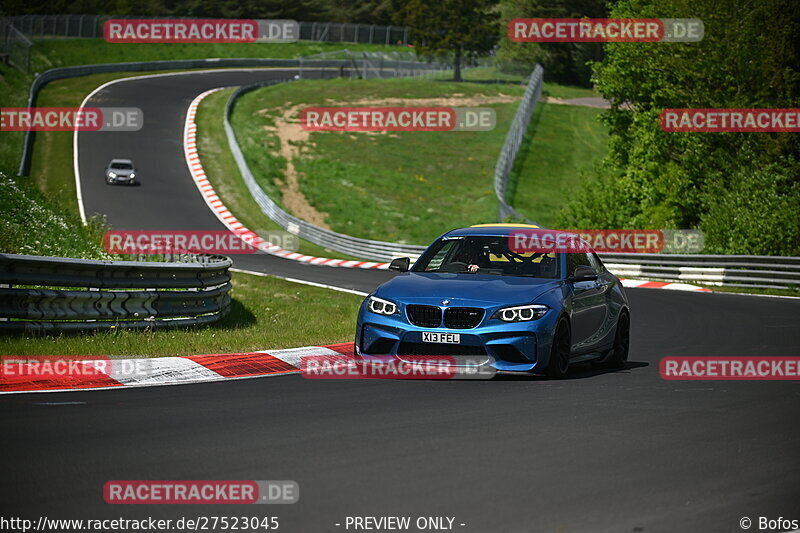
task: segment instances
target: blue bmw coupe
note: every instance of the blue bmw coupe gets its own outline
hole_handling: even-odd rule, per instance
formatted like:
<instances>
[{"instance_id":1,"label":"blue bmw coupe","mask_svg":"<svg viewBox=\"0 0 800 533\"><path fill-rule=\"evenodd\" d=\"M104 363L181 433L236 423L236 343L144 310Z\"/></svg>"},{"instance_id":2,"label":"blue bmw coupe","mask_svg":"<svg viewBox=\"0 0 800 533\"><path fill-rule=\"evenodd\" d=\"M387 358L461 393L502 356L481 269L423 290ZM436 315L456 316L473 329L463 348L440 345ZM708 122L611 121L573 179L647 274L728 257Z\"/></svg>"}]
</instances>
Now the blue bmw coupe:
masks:
<instances>
[{"instance_id":1,"label":"blue bmw coupe","mask_svg":"<svg viewBox=\"0 0 800 533\"><path fill-rule=\"evenodd\" d=\"M404 360L404 356L467 356L499 371L524 372L562 379L572 363L594 362L617 368L624 366L629 350L630 314L628 301L619 279L607 270L595 253L537 252L521 253L509 246L512 231L536 227L516 224L491 224L451 230L434 241L411 267L409 258L393 259L390 269L402 272L379 287L365 299L359 310L355 340L356 355L362 358L384 361L388 358Z\"/></svg>"}]
</instances>

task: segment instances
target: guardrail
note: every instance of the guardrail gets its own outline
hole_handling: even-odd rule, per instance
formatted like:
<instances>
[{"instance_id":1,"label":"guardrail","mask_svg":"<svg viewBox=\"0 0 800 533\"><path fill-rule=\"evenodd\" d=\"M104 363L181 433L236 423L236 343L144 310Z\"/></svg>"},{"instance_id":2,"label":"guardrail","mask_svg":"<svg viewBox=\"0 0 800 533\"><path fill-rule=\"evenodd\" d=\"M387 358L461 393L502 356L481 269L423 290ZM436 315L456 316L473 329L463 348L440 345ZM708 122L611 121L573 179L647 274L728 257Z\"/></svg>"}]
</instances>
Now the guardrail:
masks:
<instances>
[{"instance_id":1,"label":"guardrail","mask_svg":"<svg viewBox=\"0 0 800 533\"><path fill-rule=\"evenodd\" d=\"M319 227L293 216L285 211L263 191L256 181L246 161L230 122L231 113L236 99L245 93L263 87L291 81L292 80L271 80L271 81L242 86L232 94L227 102L224 119L224 130L233 156L250 193L264 214L287 231L313 243L341 253L382 262L387 262L396 257L416 257L424 251L425 246L407 245L359 238L339 233Z\"/></svg>"},{"instance_id":2,"label":"guardrail","mask_svg":"<svg viewBox=\"0 0 800 533\"><path fill-rule=\"evenodd\" d=\"M506 198L506 191L510 174L513 168L518 151L527 130L532 112L542 93L543 71L541 65L537 64L531 74L523 97L517 109L508 131L495 168L494 179L494 189L499 203L498 212L498 221L504 221L509 218L517 220L527 220L525 216L519 213L508 204Z\"/></svg>"},{"instance_id":3,"label":"guardrail","mask_svg":"<svg viewBox=\"0 0 800 533\"><path fill-rule=\"evenodd\" d=\"M189 17L118 16L81 14L67 15L22 15L2 17L12 23L26 35L36 37L98 38L103 36L102 26L105 21L111 19L145 19L164 18L185 19ZM307 40L323 42L340 42L408 45L408 32L405 27L368 24L321 22L299 22L300 40Z\"/></svg>"},{"instance_id":4,"label":"guardrail","mask_svg":"<svg viewBox=\"0 0 800 533\"><path fill-rule=\"evenodd\" d=\"M599 254L608 269L618 276L631 278L694 283L715 286L791 289L800 288L800 257L776 256L720 255L648 254Z\"/></svg>"},{"instance_id":5,"label":"guardrail","mask_svg":"<svg viewBox=\"0 0 800 533\"><path fill-rule=\"evenodd\" d=\"M59 331L158 328L208 324L217 321L230 310L230 259L222 256L203 256L199 262L175 263L124 261L100 261L8 254L0 254L0 331L52 332Z\"/></svg>"},{"instance_id":6,"label":"guardrail","mask_svg":"<svg viewBox=\"0 0 800 533\"><path fill-rule=\"evenodd\" d=\"M31 84L28 101L28 107L35 107L38 93L46 84L56 80L93 74L119 72L140 72L160 70L231 68L253 68L282 67L291 69L295 68L338 69L351 69L354 64L352 59L277 59L255 58L235 58L227 59L209 58L211 59L177 60L100 64L64 67L50 69L38 75ZM35 131L27 130L25 134L18 173L21 176L29 174L31 152L35 135ZM384 68L426 70L440 70L441 65L433 63L425 63L399 60L395 61L386 60Z\"/></svg>"}]
</instances>

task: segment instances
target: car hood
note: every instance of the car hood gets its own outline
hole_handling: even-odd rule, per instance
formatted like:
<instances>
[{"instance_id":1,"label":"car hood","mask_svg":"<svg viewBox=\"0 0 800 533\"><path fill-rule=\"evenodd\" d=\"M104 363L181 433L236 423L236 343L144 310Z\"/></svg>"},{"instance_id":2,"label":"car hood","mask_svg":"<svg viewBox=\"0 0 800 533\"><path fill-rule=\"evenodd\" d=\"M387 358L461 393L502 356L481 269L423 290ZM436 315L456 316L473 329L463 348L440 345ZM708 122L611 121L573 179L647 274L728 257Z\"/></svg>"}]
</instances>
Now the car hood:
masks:
<instances>
[{"instance_id":1,"label":"car hood","mask_svg":"<svg viewBox=\"0 0 800 533\"><path fill-rule=\"evenodd\" d=\"M507 305L531 303L540 295L560 284L561 280L523 277L455 273L409 272L397 276L379 287L374 294L381 297L404 303L440 305L442 300L450 300L450 305L468 305L488 307L499 305Z\"/></svg>"}]
</instances>

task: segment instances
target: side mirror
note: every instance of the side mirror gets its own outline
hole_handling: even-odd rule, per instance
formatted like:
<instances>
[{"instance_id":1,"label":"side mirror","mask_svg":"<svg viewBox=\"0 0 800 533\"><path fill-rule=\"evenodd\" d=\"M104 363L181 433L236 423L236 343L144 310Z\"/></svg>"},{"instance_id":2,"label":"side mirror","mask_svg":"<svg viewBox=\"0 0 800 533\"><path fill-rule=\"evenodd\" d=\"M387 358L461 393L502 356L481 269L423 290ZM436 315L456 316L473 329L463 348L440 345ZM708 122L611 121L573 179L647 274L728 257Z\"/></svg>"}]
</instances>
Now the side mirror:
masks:
<instances>
[{"instance_id":1,"label":"side mirror","mask_svg":"<svg viewBox=\"0 0 800 533\"><path fill-rule=\"evenodd\" d=\"M585 265L581 265L576 267L574 273L567 281L575 282L592 281L597 279L598 275L594 268Z\"/></svg>"},{"instance_id":2,"label":"side mirror","mask_svg":"<svg viewBox=\"0 0 800 533\"><path fill-rule=\"evenodd\" d=\"M389 270L393 270L401 272L405 272L409 270L410 264L410 258L406 257L396 258L391 261L389 265Z\"/></svg>"}]
</instances>

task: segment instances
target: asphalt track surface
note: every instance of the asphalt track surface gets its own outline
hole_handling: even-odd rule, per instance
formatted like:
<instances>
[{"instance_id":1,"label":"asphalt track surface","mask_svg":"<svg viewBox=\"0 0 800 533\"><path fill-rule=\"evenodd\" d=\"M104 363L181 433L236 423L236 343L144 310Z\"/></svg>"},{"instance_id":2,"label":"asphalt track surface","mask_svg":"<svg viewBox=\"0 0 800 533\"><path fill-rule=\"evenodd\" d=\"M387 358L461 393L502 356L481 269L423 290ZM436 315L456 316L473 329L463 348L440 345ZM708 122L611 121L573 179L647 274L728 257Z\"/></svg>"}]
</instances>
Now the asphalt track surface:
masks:
<instances>
[{"instance_id":1,"label":"asphalt track surface","mask_svg":"<svg viewBox=\"0 0 800 533\"><path fill-rule=\"evenodd\" d=\"M658 375L658 361L665 356L800 356L800 302L783 299L636 289L628 291L632 309L632 347L628 367L612 373L579 366L563 381L501 377L488 381L320 381L287 376L193 385L104 391L0 396L0 447L4 474L0 496L3 516L78 518L274 515L280 518L280 530L292 532L344 531L345 516L455 516L455 531L736 532L741 517L800 517L800 382L663 381ZM218 229L187 174L178 140L166 138L183 127L182 115L192 98L209 87L243 82L247 78L202 75L162 79L154 85L117 84L102 97L161 112L163 138L134 137L119 146L141 166L146 154L179 183L164 184L177 198L196 193L196 200L165 199L161 209L149 207L151 198L143 193L138 211L115 210L131 198L103 184L101 171L114 145L81 143L81 168L97 168L97 184L83 185L87 206L110 215L111 222L127 229L163 229L167 223L182 224L174 229ZM102 500L103 483L115 479L293 479L300 484L300 502L284 506L110 506ZM329 268L325 277L367 291L388 274ZM272 271L324 282L323 267L286 266L275 258L265 256L259 270Z\"/></svg>"},{"instance_id":2,"label":"asphalt track surface","mask_svg":"<svg viewBox=\"0 0 800 533\"><path fill-rule=\"evenodd\" d=\"M292 78L298 71L279 69L230 70L169 76L148 77L110 85L96 93L86 105L98 107L138 107L143 111L144 127L137 132L81 132L78 139L81 188L86 215L104 214L114 230L227 230L207 205L197 188L186 165L182 142L185 117L188 106L197 95L212 88L243 85L266 80ZM306 264L261 253L235 256L235 267L360 290L367 290L392 277L387 271L335 268ZM104 169L112 158L132 159L136 163L141 186L107 186L104 181Z\"/></svg>"}]
</instances>

